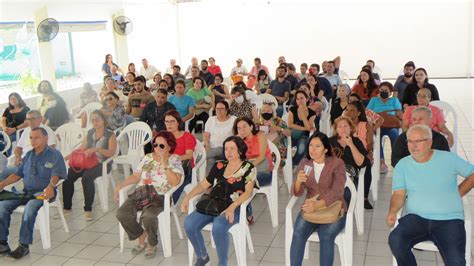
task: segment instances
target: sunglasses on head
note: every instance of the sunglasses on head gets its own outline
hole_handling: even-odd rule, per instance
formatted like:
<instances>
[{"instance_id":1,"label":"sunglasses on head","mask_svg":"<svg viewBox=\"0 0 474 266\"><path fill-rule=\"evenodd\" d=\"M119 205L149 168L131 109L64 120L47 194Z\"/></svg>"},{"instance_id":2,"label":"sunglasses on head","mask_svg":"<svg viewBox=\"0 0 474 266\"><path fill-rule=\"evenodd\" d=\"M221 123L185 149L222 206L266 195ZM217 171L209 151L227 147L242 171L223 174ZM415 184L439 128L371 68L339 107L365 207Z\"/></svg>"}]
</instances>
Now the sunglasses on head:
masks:
<instances>
[{"instance_id":1,"label":"sunglasses on head","mask_svg":"<svg viewBox=\"0 0 474 266\"><path fill-rule=\"evenodd\" d=\"M160 144L154 143L153 146L155 148L159 147L160 149L164 149L165 147L165 145L164 144Z\"/></svg>"}]
</instances>

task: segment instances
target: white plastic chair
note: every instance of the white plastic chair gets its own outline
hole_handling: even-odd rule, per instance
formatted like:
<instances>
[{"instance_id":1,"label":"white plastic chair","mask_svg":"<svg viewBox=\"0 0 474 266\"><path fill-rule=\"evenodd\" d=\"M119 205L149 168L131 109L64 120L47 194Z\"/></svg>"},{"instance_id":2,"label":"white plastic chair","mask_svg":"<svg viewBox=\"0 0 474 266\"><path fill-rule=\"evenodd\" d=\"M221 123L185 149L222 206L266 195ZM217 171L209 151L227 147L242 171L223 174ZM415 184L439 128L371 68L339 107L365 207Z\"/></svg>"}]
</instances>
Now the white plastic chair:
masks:
<instances>
[{"instance_id":1,"label":"white plastic chair","mask_svg":"<svg viewBox=\"0 0 474 266\"><path fill-rule=\"evenodd\" d=\"M194 164L194 168L192 170L192 175L191 186L193 187L198 184L200 180L204 179L206 174L206 164L207 164L206 160L207 156L206 151L202 142L198 140L196 140L196 145L193 153L193 157L195 162Z\"/></svg>"},{"instance_id":2,"label":"white plastic chair","mask_svg":"<svg viewBox=\"0 0 474 266\"><path fill-rule=\"evenodd\" d=\"M452 149L451 147L451 151L457 154L458 131L458 119L457 114L453 107L447 102L437 100L439 101L431 101L430 104L439 108L443 111L444 117L447 121L449 115L452 114L453 118L452 131L454 139L454 143Z\"/></svg>"},{"instance_id":3,"label":"white plastic chair","mask_svg":"<svg viewBox=\"0 0 474 266\"><path fill-rule=\"evenodd\" d=\"M82 130L80 126L74 123L66 123L57 128L55 132L57 138L56 149L60 151L64 158L71 153L81 142L84 136Z\"/></svg>"},{"instance_id":4,"label":"white plastic chair","mask_svg":"<svg viewBox=\"0 0 474 266\"><path fill-rule=\"evenodd\" d=\"M57 188L65 181L61 178L56 185L57 192L56 198L53 202L49 203L49 200L43 200L43 205L38 211L35 224L35 228L39 229L40 231L41 238L43 249L47 249L51 248L50 219L50 207L57 207L65 232L69 232L68 226L63 213L63 208L62 203L60 197L60 190ZM24 213L25 206L20 206L14 211L20 213ZM16 186L22 182L18 181L17 183L11 184L4 189L8 190L14 186Z\"/></svg>"},{"instance_id":5,"label":"white plastic chair","mask_svg":"<svg viewBox=\"0 0 474 266\"><path fill-rule=\"evenodd\" d=\"M270 94L264 93L266 94L259 94L258 96L262 103L263 106L263 103L272 103L276 111L276 109L278 106L278 102L274 96Z\"/></svg>"},{"instance_id":6,"label":"white plastic chair","mask_svg":"<svg viewBox=\"0 0 474 266\"><path fill-rule=\"evenodd\" d=\"M364 180L365 172L366 168L365 167L361 169L360 170L358 176L358 180L356 196L357 198L354 214L355 214L355 219L358 235L363 235L364 231L364 211L365 213L364 204Z\"/></svg>"},{"instance_id":7,"label":"white plastic chair","mask_svg":"<svg viewBox=\"0 0 474 266\"><path fill-rule=\"evenodd\" d=\"M184 181L184 175L181 179L179 184L171 189L166 193L164 195L164 204L163 211L158 214L158 219L159 233L164 255L164 257L168 257L172 256L171 228L171 212L173 215L174 221L177 228L179 239L184 239L183 235L177 214L175 203L173 203L171 199L174 192L181 186ZM119 207L123 204L128 197L129 192L137 186L134 185L130 185L123 188L119 191ZM125 235L125 231L119 222L119 231L120 247L120 251L123 252L124 246ZM142 211L138 211L137 218L139 219Z\"/></svg>"},{"instance_id":8,"label":"white plastic chair","mask_svg":"<svg viewBox=\"0 0 474 266\"><path fill-rule=\"evenodd\" d=\"M184 130L188 132L190 132L189 129L189 125L190 121L194 119L195 118L195 114L193 114L193 115L189 120L185 121L185 126Z\"/></svg>"},{"instance_id":9,"label":"white plastic chair","mask_svg":"<svg viewBox=\"0 0 474 266\"><path fill-rule=\"evenodd\" d=\"M91 113L95 110L99 110L103 107L101 103L97 102L93 102L84 106L80 111L76 118L81 118L82 114L85 113L86 115L86 126L84 130L84 132L87 132L92 126L90 119L90 117Z\"/></svg>"},{"instance_id":10,"label":"white plastic chair","mask_svg":"<svg viewBox=\"0 0 474 266\"><path fill-rule=\"evenodd\" d=\"M380 129L379 127L374 135L374 145L373 156L374 162L371 169L372 177L372 181L371 186L372 196L374 201L377 201L378 197L378 183L380 179L380 148L381 150L380 141L381 132L380 134Z\"/></svg>"},{"instance_id":11,"label":"white plastic chair","mask_svg":"<svg viewBox=\"0 0 474 266\"><path fill-rule=\"evenodd\" d=\"M351 199L347 210L345 227L338 235L335 240L335 243L339 250L341 265L353 265L353 217L357 200L356 193L356 189L353 183L349 178L346 181L345 187L348 187L351 193ZM285 261L286 265L290 266L290 250L293 233L293 208L299 197L292 196L286 208L285 233ZM308 238L305 249L305 259L309 259L309 242L319 242L319 236L317 232L315 232Z\"/></svg>"},{"instance_id":12,"label":"white plastic chair","mask_svg":"<svg viewBox=\"0 0 474 266\"><path fill-rule=\"evenodd\" d=\"M275 144L270 141L267 141L269 149L270 149L271 153L275 155L275 159L273 163L272 180L271 184L266 186L262 186L258 189L256 189L256 194L265 194L268 202L272 223L272 225L274 228L278 226L278 171L281 159L279 151Z\"/></svg>"},{"instance_id":13,"label":"white plastic chair","mask_svg":"<svg viewBox=\"0 0 474 266\"><path fill-rule=\"evenodd\" d=\"M111 157L105 160L102 164L102 175L98 177L94 180L95 185L97 188L101 207L104 213L108 212L108 187L109 181L111 182L114 189L115 189L115 183L113 179L112 173L107 172L107 165L112 162L119 152L119 149L118 144L114 155Z\"/></svg>"},{"instance_id":14,"label":"white plastic chair","mask_svg":"<svg viewBox=\"0 0 474 266\"><path fill-rule=\"evenodd\" d=\"M239 223L234 224L228 231L232 236L237 260L237 265L242 266L247 265L246 252L246 247L248 243L249 252L254 253L254 249L246 217L247 217L247 211L246 213L247 206L253 198L255 194L255 189L253 195L243 203L241 204L240 209L240 216ZM189 209L188 213L192 213L195 209L195 206L202 194L195 196L189 200ZM189 266L193 266L194 250L192 244L188 238L188 248ZM207 225L201 230L212 232L212 228L213 224L211 223ZM211 236L211 242L213 247L215 247L215 244L212 238L212 233Z\"/></svg>"},{"instance_id":15,"label":"white plastic chair","mask_svg":"<svg viewBox=\"0 0 474 266\"><path fill-rule=\"evenodd\" d=\"M3 142L4 146L3 150L0 151L0 153L3 153L9 150L11 146L11 141L9 136L6 132L2 131L0 131L0 133L3 137Z\"/></svg>"},{"instance_id":16,"label":"white plastic chair","mask_svg":"<svg viewBox=\"0 0 474 266\"><path fill-rule=\"evenodd\" d=\"M471 257L472 235L472 225L471 210L471 206L467 197L468 196L464 196L462 200L463 200L464 215L465 221L464 219L466 234L466 244L465 253L466 265L471 265ZM424 241L415 245L414 248L427 251L439 252L439 251L435 244L431 241ZM397 220L395 224L394 229L398 224L398 220L401 216L403 209L401 209L397 214ZM393 266L397 266L398 265L395 258L393 257Z\"/></svg>"},{"instance_id":17,"label":"white plastic chair","mask_svg":"<svg viewBox=\"0 0 474 266\"><path fill-rule=\"evenodd\" d=\"M291 188L293 180L293 174L292 153L292 143L291 136L287 136L287 153L285 163L285 165L282 170L283 172L284 180L287 185L289 193L291 193ZM282 120L288 124L288 114L286 114L282 116Z\"/></svg>"},{"instance_id":18,"label":"white plastic chair","mask_svg":"<svg viewBox=\"0 0 474 266\"><path fill-rule=\"evenodd\" d=\"M150 127L146 123L139 121L131 123L122 130L117 138L117 143L120 143L121 141L128 142L128 148L126 154L122 149L121 155L119 155L113 159L113 169L117 169L119 165L123 165L125 178L131 174L130 170L137 166L144 155L144 151L143 147L152 140L152 131Z\"/></svg>"},{"instance_id":19,"label":"white plastic chair","mask_svg":"<svg viewBox=\"0 0 474 266\"><path fill-rule=\"evenodd\" d=\"M328 103L327 107L322 111L320 120L319 125L320 128L319 131L326 134L328 137L332 136L332 130L330 117L330 113L332 102L332 100L331 99Z\"/></svg>"}]
</instances>

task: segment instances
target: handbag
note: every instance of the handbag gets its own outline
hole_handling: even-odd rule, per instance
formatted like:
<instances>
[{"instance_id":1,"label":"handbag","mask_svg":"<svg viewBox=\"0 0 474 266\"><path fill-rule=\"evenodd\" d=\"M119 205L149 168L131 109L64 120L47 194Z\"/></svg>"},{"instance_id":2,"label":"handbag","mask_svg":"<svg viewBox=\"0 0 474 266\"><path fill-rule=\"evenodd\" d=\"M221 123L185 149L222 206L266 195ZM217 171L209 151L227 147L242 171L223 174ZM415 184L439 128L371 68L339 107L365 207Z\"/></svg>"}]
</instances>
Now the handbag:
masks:
<instances>
[{"instance_id":1,"label":"handbag","mask_svg":"<svg viewBox=\"0 0 474 266\"><path fill-rule=\"evenodd\" d=\"M95 153L91 153L91 155L90 156L86 156L84 151L80 150L74 150L71 154L69 161L69 166L76 172L80 172L86 169L90 169L93 168L99 164L99 162Z\"/></svg>"},{"instance_id":2,"label":"handbag","mask_svg":"<svg viewBox=\"0 0 474 266\"><path fill-rule=\"evenodd\" d=\"M318 224L329 224L333 223L337 221L344 216L344 210L342 207L342 201L334 201L330 206L322 206L312 212L303 212L302 216L304 220L311 223ZM319 194L309 199L317 202Z\"/></svg>"},{"instance_id":3,"label":"handbag","mask_svg":"<svg viewBox=\"0 0 474 266\"><path fill-rule=\"evenodd\" d=\"M196 210L200 213L213 216L218 216L233 202L229 202L229 200L224 199L207 194L206 195L205 193L196 205Z\"/></svg>"},{"instance_id":4,"label":"handbag","mask_svg":"<svg viewBox=\"0 0 474 266\"><path fill-rule=\"evenodd\" d=\"M142 210L157 199L159 198L159 196L156 190L153 185L142 185L144 186L137 187L134 192L130 195L135 201L136 206L137 210ZM162 201L161 204L163 203Z\"/></svg>"},{"instance_id":5,"label":"handbag","mask_svg":"<svg viewBox=\"0 0 474 266\"><path fill-rule=\"evenodd\" d=\"M384 121L381 127L386 128L401 128L402 122L396 115L391 115L387 112L398 111L396 110L390 110L386 111L378 113L384 120Z\"/></svg>"}]
</instances>

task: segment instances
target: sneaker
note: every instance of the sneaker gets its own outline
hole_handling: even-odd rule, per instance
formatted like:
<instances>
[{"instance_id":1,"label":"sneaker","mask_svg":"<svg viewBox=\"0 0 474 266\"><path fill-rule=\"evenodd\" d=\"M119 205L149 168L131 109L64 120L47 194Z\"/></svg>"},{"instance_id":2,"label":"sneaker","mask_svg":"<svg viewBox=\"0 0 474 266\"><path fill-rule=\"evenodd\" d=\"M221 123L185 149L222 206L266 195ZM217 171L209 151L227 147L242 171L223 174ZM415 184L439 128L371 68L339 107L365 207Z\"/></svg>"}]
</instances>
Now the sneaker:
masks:
<instances>
[{"instance_id":1,"label":"sneaker","mask_svg":"<svg viewBox=\"0 0 474 266\"><path fill-rule=\"evenodd\" d=\"M366 200L365 198L364 203L364 209L368 210L372 210L373 208L373 207L367 198Z\"/></svg>"},{"instance_id":2,"label":"sneaker","mask_svg":"<svg viewBox=\"0 0 474 266\"><path fill-rule=\"evenodd\" d=\"M7 242L5 241L1 243L0 244L0 255L6 254L10 253L11 250Z\"/></svg>"},{"instance_id":3,"label":"sneaker","mask_svg":"<svg viewBox=\"0 0 474 266\"><path fill-rule=\"evenodd\" d=\"M93 220L92 213L91 211L85 211L84 213L84 217L86 221L91 221Z\"/></svg>"},{"instance_id":4,"label":"sneaker","mask_svg":"<svg viewBox=\"0 0 474 266\"><path fill-rule=\"evenodd\" d=\"M210 260L209 256L207 255L206 257L202 258L198 258L195 264L195 266L203 266L207 264Z\"/></svg>"},{"instance_id":5,"label":"sneaker","mask_svg":"<svg viewBox=\"0 0 474 266\"><path fill-rule=\"evenodd\" d=\"M15 250L9 253L9 256L15 259L19 259L29 254L29 249L28 245L22 244L20 244Z\"/></svg>"},{"instance_id":6,"label":"sneaker","mask_svg":"<svg viewBox=\"0 0 474 266\"><path fill-rule=\"evenodd\" d=\"M380 173L385 174L388 172L388 166L385 164L381 164L380 169Z\"/></svg>"}]
</instances>

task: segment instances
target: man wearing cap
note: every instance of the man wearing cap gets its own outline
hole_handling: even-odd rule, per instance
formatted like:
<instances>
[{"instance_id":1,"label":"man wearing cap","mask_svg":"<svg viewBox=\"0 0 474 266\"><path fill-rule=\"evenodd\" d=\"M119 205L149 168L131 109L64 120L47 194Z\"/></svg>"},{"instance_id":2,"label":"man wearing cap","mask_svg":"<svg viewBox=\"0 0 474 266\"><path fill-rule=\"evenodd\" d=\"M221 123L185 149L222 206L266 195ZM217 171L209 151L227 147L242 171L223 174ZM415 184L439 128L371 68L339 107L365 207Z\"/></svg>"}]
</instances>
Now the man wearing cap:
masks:
<instances>
[{"instance_id":1,"label":"man wearing cap","mask_svg":"<svg viewBox=\"0 0 474 266\"><path fill-rule=\"evenodd\" d=\"M236 62L237 66L233 67L230 74L231 78L232 79L234 84L238 83L239 81L243 81L243 77L247 75L248 75L248 71L246 67L242 65L243 61L240 58L236 60Z\"/></svg>"}]
</instances>

